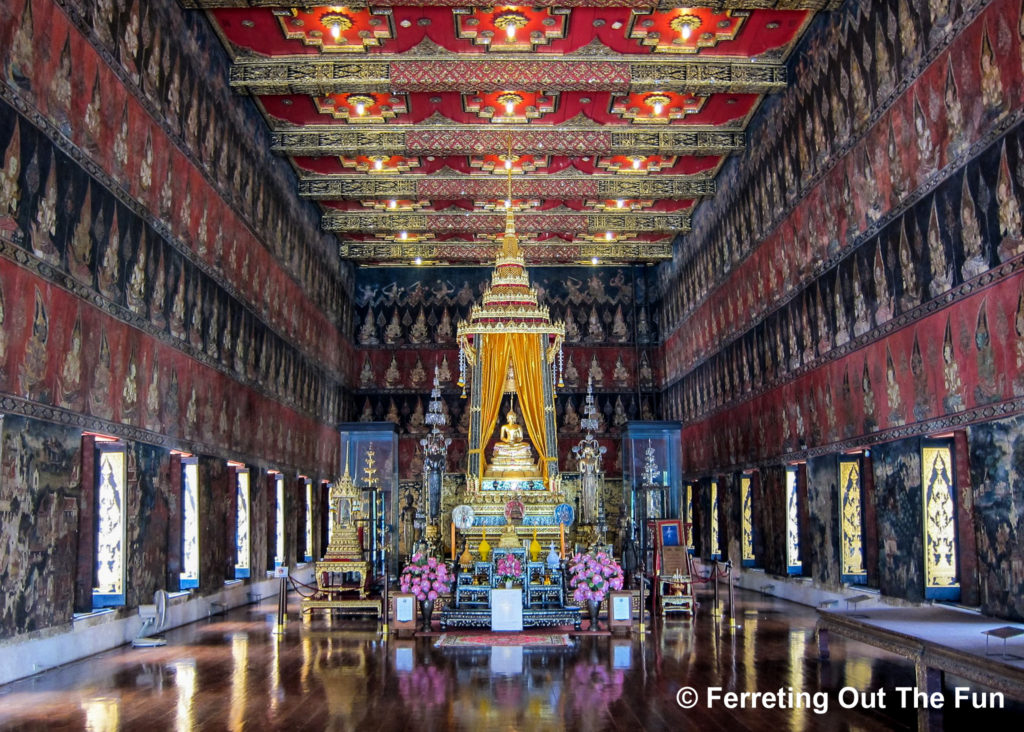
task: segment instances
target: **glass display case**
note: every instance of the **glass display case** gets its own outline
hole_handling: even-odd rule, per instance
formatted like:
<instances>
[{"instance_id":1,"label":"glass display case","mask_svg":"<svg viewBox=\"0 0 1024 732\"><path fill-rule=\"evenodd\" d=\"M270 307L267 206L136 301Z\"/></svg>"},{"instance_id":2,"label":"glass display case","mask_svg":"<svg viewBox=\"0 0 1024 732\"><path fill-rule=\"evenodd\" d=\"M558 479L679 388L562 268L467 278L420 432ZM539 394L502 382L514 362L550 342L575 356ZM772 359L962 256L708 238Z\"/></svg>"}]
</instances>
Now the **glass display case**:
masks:
<instances>
[{"instance_id":1,"label":"glass display case","mask_svg":"<svg viewBox=\"0 0 1024 732\"><path fill-rule=\"evenodd\" d=\"M362 503L353 510L358 513L363 533L363 547L376 575L384 573L384 541L388 543L389 572L396 573L398 568L397 532L393 530L398 510L398 443L397 426L389 421L368 423L344 423L339 426L341 466L342 474L347 470L355 485L362 493Z\"/></svg>"},{"instance_id":2,"label":"glass display case","mask_svg":"<svg viewBox=\"0 0 1024 732\"><path fill-rule=\"evenodd\" d=\"M647 550L646 565L650 570L654 565L652 553L657 546L653 530L655 521L680 518L682 487L681 421L629 421L623 433L621 455L623 474L624 505L638 550L642 547ZM643 532L638 530L641 525L647 526Z\"/></svg>"}]
</instances>

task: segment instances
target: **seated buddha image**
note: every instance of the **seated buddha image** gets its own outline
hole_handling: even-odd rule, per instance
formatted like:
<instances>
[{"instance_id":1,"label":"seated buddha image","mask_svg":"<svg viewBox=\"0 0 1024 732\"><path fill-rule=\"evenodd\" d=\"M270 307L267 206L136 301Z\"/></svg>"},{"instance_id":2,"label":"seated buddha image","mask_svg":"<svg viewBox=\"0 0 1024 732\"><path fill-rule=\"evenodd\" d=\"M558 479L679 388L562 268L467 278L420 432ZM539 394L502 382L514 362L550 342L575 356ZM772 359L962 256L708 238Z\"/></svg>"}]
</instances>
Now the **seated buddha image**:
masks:
<instances>
[{"instance_id":1,"label":"seated buddha image","mask_svg":"<svg viewBox=\"0 0 1024 732\"><path fill-rule=\"evenodd\" d=\"M537 475L537 472L530 443L524 439L523 427L517 423L517 417L514 411L510 410L507 415L507 421L501 428L499 441L494 444L488 472L493 475L505 477L521 477Z\"/></svg>"}]
</instances>

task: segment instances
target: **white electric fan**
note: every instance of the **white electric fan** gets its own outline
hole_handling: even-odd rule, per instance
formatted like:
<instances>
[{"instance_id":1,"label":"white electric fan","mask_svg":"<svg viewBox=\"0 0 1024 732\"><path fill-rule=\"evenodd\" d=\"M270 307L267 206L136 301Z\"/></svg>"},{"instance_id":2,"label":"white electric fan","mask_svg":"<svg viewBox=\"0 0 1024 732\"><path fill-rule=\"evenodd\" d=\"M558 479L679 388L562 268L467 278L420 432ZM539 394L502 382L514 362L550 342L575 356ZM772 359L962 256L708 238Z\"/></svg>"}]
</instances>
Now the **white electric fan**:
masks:
<instances>
[{"instance_id":1,"label":"white electric fan","mask_svg":"<svg viewBox=\"0 0 1024 732\"><path fill-rule=\"evenodd\" d=\"M137 648L146 647L153 647L166 645L166 640L158 635L164 628L166 620L166 615L168 594L165 590L159 589L154 593L154 604L139 606L139 614L144 620L137 637L133 640L132 645Z\"/></svg>"}]
</instances>

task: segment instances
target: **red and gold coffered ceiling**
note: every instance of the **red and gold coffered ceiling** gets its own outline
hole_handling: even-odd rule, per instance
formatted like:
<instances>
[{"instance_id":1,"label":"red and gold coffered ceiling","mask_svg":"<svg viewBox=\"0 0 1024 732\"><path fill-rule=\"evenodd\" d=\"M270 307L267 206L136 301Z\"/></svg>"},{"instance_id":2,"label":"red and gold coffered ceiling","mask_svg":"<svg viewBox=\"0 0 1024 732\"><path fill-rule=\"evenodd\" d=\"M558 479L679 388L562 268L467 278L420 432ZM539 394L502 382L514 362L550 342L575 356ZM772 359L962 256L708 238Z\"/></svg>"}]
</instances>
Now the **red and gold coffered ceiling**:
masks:
<instances>
[{"instance_id":1,"label":"red and gold coffered ceiling","mask_svg":"<svg viewBox=\"0 0 1024 732\"><path fill-rule=\"evenodd\" d=\"M673 238L689 229L692 207L715 192L715 177L725 157L743 148L745 128L764 95L782 90L787 82L785 60L816 11L830 8L835 0L719 0L710 7L684 7L654 2L536 2L531 6L499 5L476 8L445 0L392 6L372 0L358 6L291 7L264 0L181 0L184 6L207 9L233 59L231 84L240 93L253 96L268 121L274 150L290 157L299 177L299 194L321 203L324 229L337 233L341 256L365 264L405 264L412 262L487 263L498 250L506 205L512 205L528 259L535 262L650 262L671 257Z\"/></svg>"}]
</instances>

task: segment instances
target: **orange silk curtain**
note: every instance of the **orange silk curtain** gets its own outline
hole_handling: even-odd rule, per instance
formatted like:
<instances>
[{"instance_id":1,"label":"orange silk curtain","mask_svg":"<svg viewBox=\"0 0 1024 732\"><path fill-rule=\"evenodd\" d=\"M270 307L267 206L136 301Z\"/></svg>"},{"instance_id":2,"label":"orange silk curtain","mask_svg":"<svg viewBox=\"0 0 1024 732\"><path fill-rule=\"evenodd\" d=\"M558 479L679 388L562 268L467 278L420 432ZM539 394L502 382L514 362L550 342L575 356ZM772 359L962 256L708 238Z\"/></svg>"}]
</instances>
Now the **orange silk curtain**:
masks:
<instances>
[{"instance_id":1,"label":"orange silk curtain","mask_svg":"<svg viewBox=\"0 0 1024 732\"><path fill-rule=\"evenodd\" d=\"M503 394L511 348L510 336L503 334L487 334L482 337L480 351L477 356L480 360L482 368L481 399L481 431L479 439L481 477L486 473L486 447L497 425Z\"/></svg>"},{"instance_id":2,"label":"orange silk curtain","mask_svg":"<svg viewBox=\"0 0 1024 732\"><path fill-rule=\"evenodd\" d=\"M546 484L548 476L548 463L546 453L546 437L544 403L543 360L544 355L541 343L541 336L536 333L517 333L510 336L511 345L511 355L517 383L517 390L526 425L533 447L538 454L538 461Z\"/></svg>"},{"instance_id":3,"label":"orange silk curtain","mask_svg":"<svg viewBox=\"0 0 1024 732\"><path fill-rule=\"evenodd\" d=\"M546 482L548 475L548 462L546 458L546 432L545 427L543 369L542 364L543 352L540 335L536 334L518 333L503 334L488 334L482 337L482 343L479 355L482 364L480 453L481 477L486 471L486 448L501 416L500 412L510 357L513 363L518 389L517 394L521 405L527 433L534 449L537 453L542 475Z\"/></svg>"}]
</instances>

